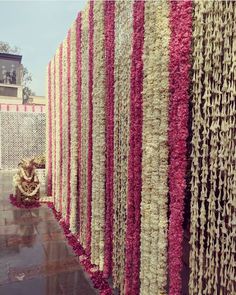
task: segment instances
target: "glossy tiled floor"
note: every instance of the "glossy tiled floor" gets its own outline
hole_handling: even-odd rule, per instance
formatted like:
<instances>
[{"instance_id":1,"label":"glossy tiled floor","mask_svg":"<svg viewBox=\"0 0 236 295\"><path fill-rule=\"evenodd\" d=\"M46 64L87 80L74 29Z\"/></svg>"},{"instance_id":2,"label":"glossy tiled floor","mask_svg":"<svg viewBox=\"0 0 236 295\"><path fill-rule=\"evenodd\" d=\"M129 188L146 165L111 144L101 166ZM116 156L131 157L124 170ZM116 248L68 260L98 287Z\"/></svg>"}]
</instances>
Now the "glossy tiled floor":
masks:
<instances>
[{"instance_id":1,"label":"glossy tiled floor","mask_svg":"<svg viewBox=\"0 0 236 295\"><path fill-rule=\"evenodd\" d=\"M0 171L0 295L27 295L31 294L36 295L85 295L96 294L96 291L92 288L89 280L84 273L79 264L78 260L74 255L71 249L67 244L61 229L50 210L46 205L36 209L19 209L12 206L9 202L9 194L12 193L12 173L8 173Z\"/></svg>"}]
</instances>

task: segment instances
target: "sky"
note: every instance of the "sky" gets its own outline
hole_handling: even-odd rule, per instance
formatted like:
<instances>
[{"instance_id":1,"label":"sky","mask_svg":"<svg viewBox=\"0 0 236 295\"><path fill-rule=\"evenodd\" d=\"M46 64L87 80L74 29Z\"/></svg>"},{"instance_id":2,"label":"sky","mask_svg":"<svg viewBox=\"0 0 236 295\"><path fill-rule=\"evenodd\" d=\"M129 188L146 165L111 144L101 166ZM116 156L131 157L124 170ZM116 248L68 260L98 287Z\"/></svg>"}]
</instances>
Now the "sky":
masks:
<instances>
[{"instance_id":1,"label":"sky","mask_svg":"<svg viewBox=\"0 0 236 295\"><path fill-rule=\"evenodd\" d=\"M0 0L0 40L8 43L12 46L16 46L20 48L23 57L22 62L32 75L33 80L30 87L38 96L45 96L46 78L46 68L48 63L55 53L56 50L59 45L64 39L68 30L75 19L79 11L83 10L86 4L87 0L69 1L71 0L59 1L54 0L48 1L37 1L33 0L29 1L4 1Z\"/></svg>"}]
</instances>

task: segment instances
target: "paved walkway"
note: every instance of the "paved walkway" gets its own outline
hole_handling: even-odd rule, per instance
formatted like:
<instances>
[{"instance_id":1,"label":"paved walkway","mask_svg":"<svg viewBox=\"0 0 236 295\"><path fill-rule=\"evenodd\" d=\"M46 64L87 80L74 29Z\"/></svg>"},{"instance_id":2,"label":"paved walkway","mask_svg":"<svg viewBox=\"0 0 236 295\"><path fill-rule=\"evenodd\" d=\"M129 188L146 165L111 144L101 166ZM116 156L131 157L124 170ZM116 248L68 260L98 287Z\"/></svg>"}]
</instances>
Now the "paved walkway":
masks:
<instances>
[{"instance_id":1,"label":"paved walkway","mask_svg":"<svg viewBox=\"0 0 236 295\"><path fill-rule=\"evenodd\" d=\"M10 193L12 193L12 173L0 172L0 294L3 295L64 295L84 295L97 294L95 290L92 288L89 280L81 268L77 259L68 245L60 227L54 217L50 209L45 205L36 209L18 209L11 205L8 198Z\"/></svg>"}]
</instances>

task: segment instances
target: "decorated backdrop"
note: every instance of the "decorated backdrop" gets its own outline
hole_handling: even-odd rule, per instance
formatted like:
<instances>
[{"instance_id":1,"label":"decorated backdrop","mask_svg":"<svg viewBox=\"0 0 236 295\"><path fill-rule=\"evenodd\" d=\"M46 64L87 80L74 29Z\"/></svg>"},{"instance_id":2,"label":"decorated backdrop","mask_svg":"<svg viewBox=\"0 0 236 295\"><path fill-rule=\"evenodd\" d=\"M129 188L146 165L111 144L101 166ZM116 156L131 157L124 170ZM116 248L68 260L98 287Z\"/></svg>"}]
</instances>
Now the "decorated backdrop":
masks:
<instances>
[{"instance_id":1,"label":"decorated backdrop","mask_svg":"<svg viewBox=\"0 0 236 295\"><path fill-rule=\"evenodd\" d=\"M57 218L64 227L74 249L97 289L103 294L113 294L112 288L126 295L231 294L235 294L235 169L233 155L235 148L235 101L236 87L235 64L236 53L235 32L236 3L232 1L160 1L90 1L71 26L64 41L60 44L47 69L48 93L47 116L47 191L53 198ZM112 279L111 288L103 279Z\"/></svg>"}]
</instances>

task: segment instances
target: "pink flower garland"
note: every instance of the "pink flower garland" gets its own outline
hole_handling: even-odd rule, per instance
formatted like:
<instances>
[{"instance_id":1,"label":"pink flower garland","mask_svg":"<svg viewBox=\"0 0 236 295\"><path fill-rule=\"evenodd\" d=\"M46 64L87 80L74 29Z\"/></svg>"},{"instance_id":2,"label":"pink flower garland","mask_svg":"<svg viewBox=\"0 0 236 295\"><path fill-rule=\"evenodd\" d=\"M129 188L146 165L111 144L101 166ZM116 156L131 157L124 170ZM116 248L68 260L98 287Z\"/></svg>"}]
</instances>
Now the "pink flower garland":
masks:
<instances>
[{"instance_id":1,"label":"pink flower garland","mask_svg":"<svg viewBox=\"0 0 236 295\"><path fill-rule=\"evenodd\" d=\"M94 25L93 14L94 2L90 0L89 21L89 119L88 142L88 155L87 172L88 170L87 179L87 216L86 247L86 251L89 256L91 252L91 221L92 215L91 217L92 211L92 146L93 142L92 137L92 131L93 125L92 127L93 117L93 43Z\"/></svg>"},{"instance_id":2,"label":"pink flower garland","mask_svg":"<svg viewBox=\"0 0 236 295\"><path fill-rule=\"evenodd\" d=\"M80 201L81 200L80 195L80 189L81 169L81 105L82 101L81 92L81 84L82 80L81 73L81 65L82 61L81 56L81 34L82 34L81 30L81 26L82 22L81 13L79 13L76 22L76 49L77 73L77 81L78 89L77 87L78 95L77 100L78 106L77 104L78 114L78 170L77 174L78 180L78 186L77 190L78 192L77 209L77 213L78 219L77 217L78 225L77 229L78 227L79 237L80 235L80 226L79 222L80 218L80 210L81 206Z\"/></svg>"},{"instance_id":3,"label":"pink flower garland","mask_svg":"<svg viewBox=\"0 0 236 295\"><path fill-rule=\"evenodd\" d=\"M80 263L89 276L93 284L94 288L98 289L100 295L112 295L113 291L106 280L103 278L103 274L101 271L97 270L97 266L91 263L89 256L88 256L80 243L75 235L72 234L67 223L62 219L62 215L60 212L56 211L54 204L50 202L47 203L48 207L52 210L55 217L59 222L62 228L70 246L72 247L76 255L79 257Z\"/></svg>"},{"instance_id":4,"label":"pink flower garland","mask_svg":"<svg viewBox=\"0 0 236 295\"><path fill-rule=\"evenodd\" d=\"M54 108L53 117L55 127L56 125L56 58L54 55L54 66L53 73L54 71L53 77L54 81L53 85L54 89L54 98L53 96L54 102ZM55 205L56 197L56 192L55 188L56 184L56 171L53 171L53 193L54 203ZM55 149L54 156L54 169L56 169L56 137L55 133L57 133L54 131L53 137L54 151Z\"/></svg>"},{"instance_id":5,"label":"pink flower garland","mask_svg":"<svg viewBox=\"0 0 236 295\"><path fill-rule=\"evenodd\" d=\"M39 202L40 201L26 202L28 201L23 202L19 202L17 199L17 197L12 194L9 196L10 202L13 206L14 206L18 208L23 208L28 209L33 208L37 208L41 206Z\"/></svg>"},{"instance_id":6,"label":"pink flower garland","mask_svg":"<svg viewBox=\"0 0 236 295\"><path fill-rule=\"evenodd\" d=\"M115 1L104 1L104 16L105 38L105 80L106 98L105 105L106 111L105 134L106 150L105 173L105 180L106 184L105 189L105 227L104 272L104 277L109 277L112 272L112 262L113 240L113 181L114 159L114 142L113 138L114 130L114 60L115 38Z\"/></svg>"},{"instance_id":7,"label":"pink flower garland","mask_svg":"<svg viewBox=\"0 0 236 295\"><path fill-rule=\"evenodd\" d=\"M48 156L47 158L48 162L48 166L47 185L47 193L50 197L52 193L52 117L51 94L51 63L50 61L48 68L48 121L49 135L48 142L49 140L48 149Z\"/></svg>"},{"instance_id":8,"label":"pink flower garland","mask_svg":"<svg viewBox=\"0 0 236 295\"><path fill-rule=\"evenodd\" d=\"M68 68L67 72L68 90L68 101L67 99L68 107L68 161L67 166L68 184L67 195L68 193L67 206L67 216L66 221L68 226L70 222L71 198L71 150L71 80L70 76L71 68L71 58L70 60L71 52L70 44L71 40L71 30L69 30L67 38L67 64Z\"/></svg>"},{"instance_id":9,"label":"pink flower garland","mask_svg":"<svg viewBox=\"0 0 236 295\"><path fill-rule=\"evenodd\" d=\"M139 294L140 282L139 283L140 260L140 230L141 225L140 206L141 202L142 176L142 109L143 72L143 63L142 59L144 40L144 1L135 1L133 9L133 47L131 59L131 81L130 112L130 147L128 163L128 185L127 208L126 249L125 274L125 295L134 295Z\"/></svg>"},{"instance_id":10,"label":"pink flower garland","mask_svg":"<svg viewBox=\"0 0 236 295\"><path fill-rule=\"evenodd\" d=\"M62 114L62 64L63 46L63 42L60 47L59 58L59 79L60 83L59 87L60 91L59 95L60 105L60 160L59 158L60 162L60 195L58 196L60 199L60 212L62 212L62 194L63 172L62 174L63 168L63 153L62 130L63 123Z\"/></svg>"},{"instance_id":11,"label":"pink flower garland","mask_svg":"<svg viewBox=\"0 0 236 295\"><path fill-rule=\"evenodd\" d=\"M170 198L170 213L168 238L169 242L168 257L169 263L168 263L170 283L169 295L174 295L181 294L182 251L183 231L182 225L183 221L184 199L186 184L186 173L187 161L186 157L187 153L187 145L188 129L187 125L188 121L189 94L190 76L190 70L191 66L190 61L191 46L192 26L192 1L170 1L170 5L171 9L170 14L171 38L170 45L170 64L169 68L170 76L170 96L169 119L169 127L168 136L170 155L169 176Z\"/></svg>"}]
</instances>

